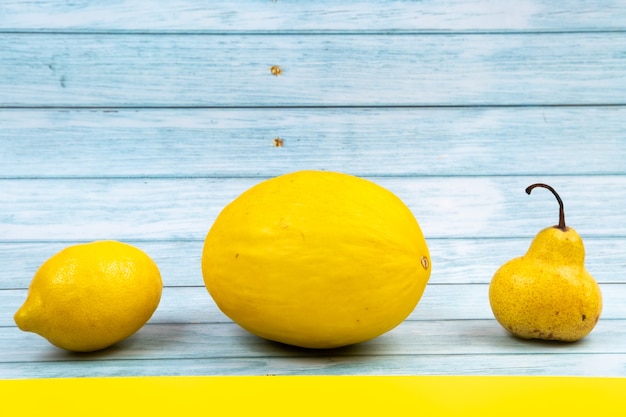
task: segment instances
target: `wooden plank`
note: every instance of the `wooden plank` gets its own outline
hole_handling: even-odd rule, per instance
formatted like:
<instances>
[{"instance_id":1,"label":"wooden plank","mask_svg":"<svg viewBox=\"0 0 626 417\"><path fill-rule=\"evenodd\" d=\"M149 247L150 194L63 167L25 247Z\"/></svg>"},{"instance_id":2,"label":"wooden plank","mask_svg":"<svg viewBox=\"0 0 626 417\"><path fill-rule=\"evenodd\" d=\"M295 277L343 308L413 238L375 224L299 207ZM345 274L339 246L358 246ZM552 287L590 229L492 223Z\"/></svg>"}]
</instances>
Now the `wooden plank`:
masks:
<instances>
[{"instance_id":1,"label":"wooden plank","mask_svg":"<svg viewBox=\"0 0 626 417\"><path fill-rule=\"evenodd\" d=\"M563 356L585 354L626 354L621 335L626 329L626 320L601 320L591 334L577 343L518 339L508 333L494 320L452 320L448 321L406 321L388 333L367 342L333 350L315 350L296 348L262 339L247 332L233 323L195 324L148 324L131 337L108 349L87 354L70 353L52 346L38 335L25 333L14 327L0 327L0 336L3 342L0 352L0 368L9 363L82 361L87 369L100 361L121 360L160 360L164 362L185 359L220 358L227 362L236 363L243 358L253 358L360 357L393 356L401 362L406 356L433 355L508 355L549 354Z\"/></svg>"},{"instance_id":2,"label":"wooden plank","mask_svg":"<svg viewBox=\"0 0 626 417\"><path fill-rule=\"evenodd\" d=\"M418 305L407 320L433 321L442 320L488 320L493 318L488 299L488 284L457 284L441 285L432 280L428 285ZM225 323L231 321L217 307L204 286L188 287L169 287L165 286L158 308L149 322L153 324L201 324ZM626 306L622 301L626 296L626 284L610 284L602 283L603 303L602 320L613 320L626 318ZM27 289L19 290L0 290L0 326L15 326L13 316L26 298Z\"/></svg>"},{"instance_id":3,"label":"wooden plank","mask_svg":"<svg viewBox=\"0 0 626 417\"><path fill-rule=\"evenodd\" d=\"M125 240L165 239L202 240L221 209L248 188L262 180L258 178L193 179L104 179L0 180L0 220L3 241L29 241L36 240L55 241L108 239ZM559 191L565 203L567 223L578 231L582 237L626 237L625 207L626 195L626 176L575 177L410 177L404 178L386 177L370 178L375 182L395 193L413 212L427 238L531 238L540 230L555 224L558 219L558 204L548 191L525 195L524 188L538 180L548 182Z\"/></svg>"},{"instance_id":4,"label":"wooden plank","mask_svg":"<svg viewBox=\"0 0 626 417\"><path fill-rule=\"evenodd\" d=\"M485 284L489 282L492 275L502 263L525 252L530 243L530 238L494 238L468 238L464 239L429 239L428 243L434 268L430 280L431 284ZM152 257L159 267L166 286L198 286L203 284L200 268L200 259L204 240L178 241L126 241L140 248ZM44 241L42 242L0 242L0 259L2 259L3 272L0 276L0 289L26 289L39 266L50 257L65 247L79 242L71 241ZM586 252L586 267L598 282L610 284L615 283L626 283L626 275L617 272L623 268L624 262L623 257L626 238L597 238L591 237L584 240Z\"/></svg>"},{"instance_id":5,"label":"wooden plank","mask_svg":"<svg viewBox=\"0 0 626 417\"><path fill-rule=\"evenodd\" d=\"M561 105L625 104L626 90L626 32L597 33L432 35L370 35L282 36L212 35L0 34L0 92L0 106L65 106L70 107L101 106L161 107L313 106ZM273 76L269 68L274 65L282 67L282 76Z\"/></svg>"},{"instance_id":6,"label":"wooden plank","mask_svg":"<svg viewBox=\"0 0 626 417\"><path fill-rule=\"evenodd\" d=\"M264 357L235 360L225 360L221 358L204 358L165 360L142 359L126 360L81 361L77 360L48 362L3 363L0 367L0 377L5 379L83 377L140 376L215 375L219 376L242 375L447 375L511 375L621 377L626 373L626 354L540 354L527 354L440 355L413 354L400 357L390 356L352 357L315 356L307 357L285 358Z\"/></svg>"},{"instance_id":7,"label":"wooden plank","mask_svg":"<svg viewBox=\"0 0 626 417\"><path fill-rule=\"evenodd\" d=\"M601 175L626 173L626 106L613 107L431 108L361 108L175 109L124 109L78 110L0 109L0 177L13 178L124 176L214 177L237 176L270 176L302 167L351 172L360 176L404 175ZM272 140L282 138L283 147L276 147Z\"/></svg>"},{"instance_id":8,"label":"wooden plank","mask_svg":"<svg viewBox=\"0 0 626 417\"><path fill-rule=\"evenodd\" d=\"M621 1L597 0L591 4L582 0L571 0L565 3L552 1L510 0L494 2L486 0L468 2L460 0L441 1L377 1L369 0L336 2L329 0L312 2L256 1L223 1L209 3L195 0L153 1L148 9L141 0L122 0L105 5L96 1L69 2L36 0L25 3L18 0L3 0L0 16L0 28L5 31L60 30L83 31L199 31L203 32L236 31L387 31L391 30L410 31L442 31L575 30L606 30L623 29L626 18L626 7Z\"/></svg>"}]
</instances>

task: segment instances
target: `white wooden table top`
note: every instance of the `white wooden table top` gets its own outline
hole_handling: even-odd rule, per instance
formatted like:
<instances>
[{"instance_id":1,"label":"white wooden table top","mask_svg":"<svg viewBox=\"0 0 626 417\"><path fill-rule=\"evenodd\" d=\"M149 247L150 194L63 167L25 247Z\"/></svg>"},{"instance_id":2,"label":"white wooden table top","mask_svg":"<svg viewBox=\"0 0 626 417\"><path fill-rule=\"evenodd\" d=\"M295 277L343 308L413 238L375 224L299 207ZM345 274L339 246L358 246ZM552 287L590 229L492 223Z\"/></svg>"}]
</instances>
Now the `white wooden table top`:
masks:
<instances>
[{"instance_id":1,"label":"white wooden table top","mask_svg":"<svg viewBox=\"0 0 626 417\"><path fill-rule=\"evenodd\" d=\"M198 0L138 1L3 1L0 5L0 345L0 379L129 375L263 375L272 374L523 375L626 376L626 1L543 0L467 1L340 1L293 2L277 0L203 2ZM432 254L433 272L421 302L411 316L397 328L373 341L337 350L313 351L270 343L245 332L219 312L204 287L199 266L203 239L219 210L243 190L268 177L304 168L341 171L366 177L394 191L411 209L422 226ZM25 299L29 282L40 264L66 245L99 239L122 240L140 247L158 262L164 281L163 298L153 318L137 334L111 348L90 354L74 354L59 350L37 335L18 331L12 316ZM534 182L547 182L559 191L565 203L567 222L581 234L587 247L587 267L603 290L604 308L600 321L590 336L574 344L519 340L507 334L493 318L487 298L488 282L501 263L524 252L537 231L558 221L558 205L549 193L524 194L524 188ZM277 77L269 69L276 64L283 70ZM283 147L274 146L274 138L283 138Z\"/></svg>"}]
</instances>

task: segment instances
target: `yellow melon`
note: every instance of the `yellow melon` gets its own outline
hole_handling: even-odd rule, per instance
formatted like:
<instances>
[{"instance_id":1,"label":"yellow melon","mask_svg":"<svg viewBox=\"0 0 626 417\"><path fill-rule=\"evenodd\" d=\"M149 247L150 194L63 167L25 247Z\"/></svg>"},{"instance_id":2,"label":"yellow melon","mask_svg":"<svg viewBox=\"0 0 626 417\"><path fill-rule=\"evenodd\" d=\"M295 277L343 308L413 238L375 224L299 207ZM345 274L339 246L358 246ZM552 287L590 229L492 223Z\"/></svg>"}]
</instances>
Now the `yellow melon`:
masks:
<instances>
[{"instance_id":1,"label":"yellow melon","mask_svg":"<svg viewBox=\"0 0 626 417\"><path fill-rule=\"evenodd\" d=\"M431 273L431 262L427 244L417 221L408 207L392 192L368 180L342 173L315 171L299 171L263 181L244 192L222 210L207 234L202 252L202 273L209 293L223 313L249 332L266 339L306 348L335 348L365 341L377 337L399 325L414 310L422 295Z\"/></svg>"}]
</instances>

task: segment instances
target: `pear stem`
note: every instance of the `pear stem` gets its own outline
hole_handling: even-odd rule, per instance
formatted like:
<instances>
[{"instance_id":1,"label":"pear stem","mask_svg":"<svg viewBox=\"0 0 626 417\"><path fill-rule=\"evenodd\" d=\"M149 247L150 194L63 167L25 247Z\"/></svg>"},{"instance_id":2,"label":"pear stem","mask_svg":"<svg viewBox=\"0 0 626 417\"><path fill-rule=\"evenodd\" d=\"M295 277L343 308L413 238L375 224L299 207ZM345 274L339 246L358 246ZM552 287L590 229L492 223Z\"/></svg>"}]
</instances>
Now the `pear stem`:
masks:
<instances>
[{"instance_id":1,"label":"pear stem","mask_svg":"<svg viewBox=\"0 0 626 417\"><path fill-rule=\"evenodd\" d=\"M559 223L556 227L563 231L567 231L567 227L565 223L564 209L564 205L561 198L555 190L550 185L539 183L531 185L526 188L526 193L530 195L532 190L537 187L545 188L551 191L556 198L559 204Z\"/></svg>"}]
</instances>

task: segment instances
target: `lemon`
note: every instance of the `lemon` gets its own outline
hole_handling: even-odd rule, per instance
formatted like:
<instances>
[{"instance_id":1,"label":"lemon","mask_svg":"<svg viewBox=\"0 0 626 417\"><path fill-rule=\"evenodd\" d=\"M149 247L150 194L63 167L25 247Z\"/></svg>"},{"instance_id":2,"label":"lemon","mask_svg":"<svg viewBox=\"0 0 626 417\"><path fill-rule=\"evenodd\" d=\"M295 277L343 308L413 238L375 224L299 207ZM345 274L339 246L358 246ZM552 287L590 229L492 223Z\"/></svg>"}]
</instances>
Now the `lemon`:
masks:
<instances>
[{"instance_id":1,"label":"lemon","mask_svg":"<svg viewBox=\"0 0 626 417\"><path fill-rule=\"evenodd\" d=\"M202 256L202 271L207 290L221 311L246 330L263 338L291 345L309 348L334 348L370 340L396 327L414 310L422 295L431 272L431 263L427 245L419 225L409 208L392 192L370 181L343 173L316 171L299 171L260 182L239 196L221 211L206 236Z\"/></svg>"},{"instance_id":2,"label":"lemon","mask_svg":"<svg viewBox=\"0 0 626 417\"><path fill-rule=\"evenodd\" d=\"M149 256L136 247L116 241L97 241L67 247L50 258L38 269L30 285L26 300L15 314L14 319L20 330L37 333L56 346L71 351L93 351L108 347L130 336L142 327L150 318L159 304L162 290L162 280L157 266Z\"/></svg>"}]
</instances>

